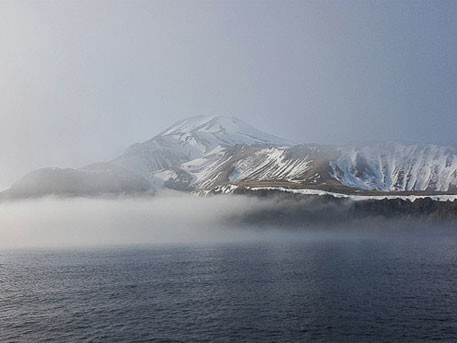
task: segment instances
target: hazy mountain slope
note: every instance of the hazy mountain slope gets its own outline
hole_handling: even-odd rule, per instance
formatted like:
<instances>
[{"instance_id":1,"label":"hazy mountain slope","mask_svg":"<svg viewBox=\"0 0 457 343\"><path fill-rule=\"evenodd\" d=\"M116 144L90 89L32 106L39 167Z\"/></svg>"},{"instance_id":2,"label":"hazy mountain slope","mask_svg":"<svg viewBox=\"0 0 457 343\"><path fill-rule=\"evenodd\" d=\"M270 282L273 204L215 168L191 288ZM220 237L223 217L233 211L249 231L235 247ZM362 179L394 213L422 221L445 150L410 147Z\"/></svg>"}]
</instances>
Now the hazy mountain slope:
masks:
<instances>
[{"instance_id":1,"label":"hazy mountain slope","mask_svg":"<svg viewBox=\"0 0 457 343\"><path fill-rule=\"evenodd\" d=\"M12 186L9 190L3 193L4 198L20 198L35 197L49 195L85 196L115 194L154 193L154 191L151 185L146 179L139 175L125 169L111 165L102 163L98 163L79 169L68 168L64 169L56 168L46 168L36 170L26 175Z\"/></svg>"}]
</instances>

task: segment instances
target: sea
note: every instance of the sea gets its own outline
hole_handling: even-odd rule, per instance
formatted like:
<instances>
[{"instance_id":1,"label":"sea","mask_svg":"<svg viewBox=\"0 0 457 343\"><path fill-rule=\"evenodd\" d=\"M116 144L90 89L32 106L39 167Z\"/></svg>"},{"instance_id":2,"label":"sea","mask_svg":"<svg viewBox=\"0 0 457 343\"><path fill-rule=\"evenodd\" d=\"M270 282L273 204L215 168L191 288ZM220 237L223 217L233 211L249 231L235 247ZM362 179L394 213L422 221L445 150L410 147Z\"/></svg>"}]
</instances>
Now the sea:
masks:
<instances>
[{"instance_id":1,"label":"sea","mask_svg":"<svg viewBox=\"0 0 457 343\"><path fill-rule=\"evenodd\" d=\"M457 232L438 233L431 229L426 233L331 234L295 235L291 238L209 243L121 246L64 249L12 249L0 251L0 342L410 342L457 342Z\"/></svg>"}]
</instances>

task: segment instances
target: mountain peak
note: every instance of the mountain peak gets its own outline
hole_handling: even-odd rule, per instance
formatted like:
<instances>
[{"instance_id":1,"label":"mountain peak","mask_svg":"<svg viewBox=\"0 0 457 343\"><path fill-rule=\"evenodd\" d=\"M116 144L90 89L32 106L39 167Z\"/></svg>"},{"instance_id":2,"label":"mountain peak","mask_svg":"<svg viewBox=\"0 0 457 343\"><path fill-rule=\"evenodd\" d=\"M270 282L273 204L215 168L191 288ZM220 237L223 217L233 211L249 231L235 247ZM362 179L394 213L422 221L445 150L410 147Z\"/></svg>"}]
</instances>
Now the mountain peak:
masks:
<instances>
[{"instance_id":1,"label":"mountain peak","mask_svg":"<svg viewBox=\"0 0 457 343\"><path fill-rule=\"evenodd\" d=\"M211 140L215 139L219 142L227 145L244 144L249 144L262 143L276 145L293 145L290 141L268 134L257 129L237 118L229 116L216 115L214 116L198 116L192 117L179 121L155 137L162 137L174 135L177 136L185 136L190 135Z\"/></svg>"},{"instance_id":2,"label":"mountain peak","mask_svg":"<svg viewBox=\"0 0 457 343\"><path fill-rule=\"evenodd\" d=\"M174 134L191 133L199 131L202 132L213 132L224 131L232 133L238 132L247 128L254 130L251 126L247 124L235 117L217 115L213 116L205 116L196 116L181 120L177 122L158 135L162 136Z\"/></svg>"},{"instance_id":3,"label":"mountain peak","mask_svg":"<svg viewBox=\"0 0 457 343\"><path fill-rule=\"evenodd\" d=\"M271 135L256 129L238 118L225 116L197 116L179 121L148 141L132 145L127 151L112 162L125 168L133 170L147 176L156 171L177 166L189 161L209 155L214 156L223 154L227 148L237 145L255 145L260 144L270 146L285 146L294 145L290 141Z\"/></svg>"}]
</instances>

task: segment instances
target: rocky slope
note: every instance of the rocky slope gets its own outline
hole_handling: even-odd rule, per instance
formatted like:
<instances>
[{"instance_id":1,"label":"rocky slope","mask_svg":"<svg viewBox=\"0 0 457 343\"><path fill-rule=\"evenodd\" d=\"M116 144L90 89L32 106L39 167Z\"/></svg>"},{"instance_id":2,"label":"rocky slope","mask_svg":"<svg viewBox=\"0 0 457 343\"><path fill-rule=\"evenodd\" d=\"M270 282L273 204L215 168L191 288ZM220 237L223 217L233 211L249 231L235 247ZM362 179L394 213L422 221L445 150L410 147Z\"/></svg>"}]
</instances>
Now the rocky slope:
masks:
<instances>
[{"instance_id":1,"label":"rocky slope","mask_svg":"<svg viewBox=\"0 0 457 343\"><path fill-rule=\"evenodd\" d=\"M26 175L8 190L0 194L0 198L13 199L30 198L39 197L47 195L64 196L99 196L129 194L153 194L154 190L150 183L143 177L130 171L110 164L101 163L97 163L86 167L78 169L66 168L67 169L53 168L45 168L36 170Z\"/></svg>"}]
</instances>

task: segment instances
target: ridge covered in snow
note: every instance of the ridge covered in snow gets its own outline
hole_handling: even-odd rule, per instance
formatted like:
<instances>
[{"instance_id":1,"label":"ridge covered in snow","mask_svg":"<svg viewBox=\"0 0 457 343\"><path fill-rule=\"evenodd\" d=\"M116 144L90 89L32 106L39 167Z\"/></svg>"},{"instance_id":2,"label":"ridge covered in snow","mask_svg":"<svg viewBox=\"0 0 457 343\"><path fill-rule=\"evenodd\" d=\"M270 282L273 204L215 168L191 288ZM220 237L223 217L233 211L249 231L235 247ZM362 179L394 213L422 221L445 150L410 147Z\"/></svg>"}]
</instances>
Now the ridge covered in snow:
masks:
<instances>
[{"instance_id":1,"label":"ridge covered in snow","mask_svg":"<svg viewBox=\"0 0 457 343\"><path fill-rule=\"evenodd\" d=\"M414 190L423 191L427 190L442 191L456 191L457 181L457 148L433 145L408 145L396 143L378 143L362 147L348 146L338 148L340 155L336 160L330 162L334 177L346 186L359 189L370 190L395 191L410 191Z\"/></svg>"},{"instance_id":2,"label":"ridge covered in snow","mask_svg":"<svg viewBox=\"0 0 457 343\"><path fill-rule=\"evenodd\" d=\"M457 192L457 148L443 146L394 143L374 143L363 145L328 146L324 145L296 145L291 142L260 131L236 118L219 116L197 116L178 122L146 142L133 145L122 155L111 162L142 175L156 185L185 190L196 190L209 189L226 184L266 182L287 184L291 183L302 188L321 186L326 189L335 188L342 190L352 189L395 192L400 191L426 191Z\"/></svg>"},{"instance_id":3,"label":"ridge covered in snow","mask_svg":"<svg viewBox=\"0 0 457 343\"><path fill-rule=\"evenodd\" d=\"M295 192L326 192L330 194L355 194L359 192L392 192L412 192L457 194L457 148L430 144L374 143L362 145L346 145L342 146L307 144L297 145L289 141L258 130L234 117L214 116L198 116L180 121L145 142L132 145L120 156L109 162L96 164L80 169L55 170L51 169L34 172L11 187L26 194L32 183L39 193L45 193L46 189L67 192L77 192L70 183L78 184L85 189L82 193L121 192L144 190L150 192L157 186L187 191L207 192L224 187L244 187L268 189L289 189ZM110 182L102 183L104 178ZM104 184L101 188L96 184ZM42 190L41 185L47 185Z\"/></svg>"},{"instance_id":4,"label":"ridge covered in snow","mask_svg":"<svg viewBox=\"0 0 457 343\"><path fill-rule=\"evenodd\" d=\"M311 186L320 186L325 189L336 188L342 191L353 189L369 191L396 192L414 191L433 192L457 192L457 148L432 145L412 145L397 143L379 143L360 147L354 146L323 146L315 145L273 146L245 145L226 150L221 156L207 156L192 160L175 167L171 173L167 175L169 181L179 180L184 174L188 185L194 189L208 189L225 184L234 183L287 183L304 188Z\"/></svg>"}]
</instances>

